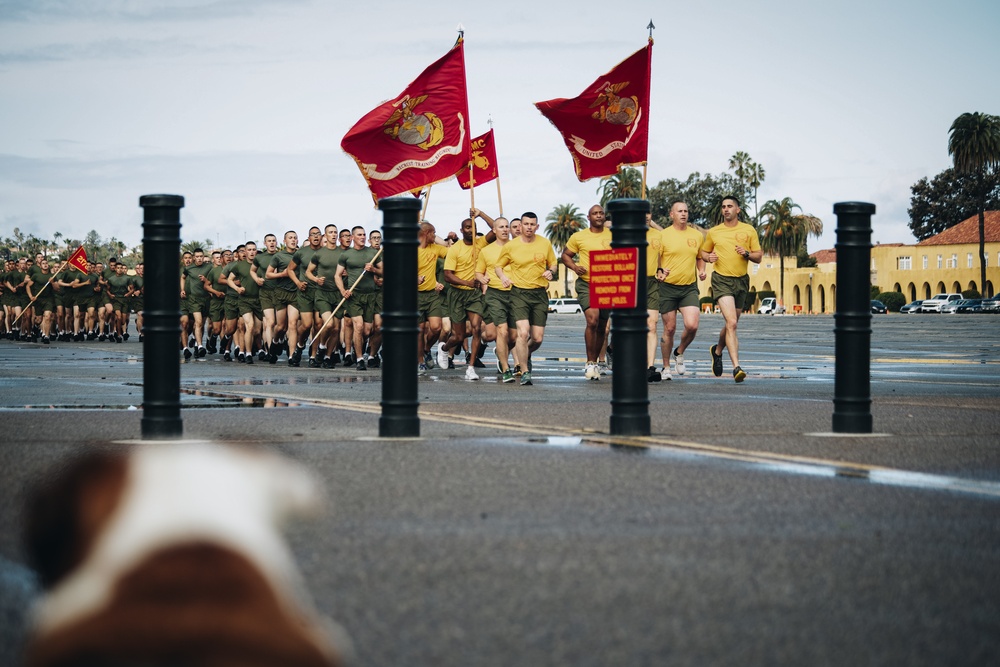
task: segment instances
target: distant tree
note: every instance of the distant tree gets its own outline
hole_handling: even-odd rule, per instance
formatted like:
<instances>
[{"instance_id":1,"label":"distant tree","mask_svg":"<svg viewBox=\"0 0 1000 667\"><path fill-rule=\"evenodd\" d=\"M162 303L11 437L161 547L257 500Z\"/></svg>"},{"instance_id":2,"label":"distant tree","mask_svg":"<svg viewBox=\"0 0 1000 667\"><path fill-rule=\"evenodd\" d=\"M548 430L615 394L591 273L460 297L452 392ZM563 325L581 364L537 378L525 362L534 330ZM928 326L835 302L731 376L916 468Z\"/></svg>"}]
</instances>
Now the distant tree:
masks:
<instances>
[{"instance_id":1,"label":"distant tree","mask_svg":"<svg viewBox=\"0 0 1000 667\"><path fill-rule=\"evenodd\" d=\"M574 204L562 204L556 206L546 217L547 225L544 232L556 250L557 256L561 255L567 244L571 235L588 227L587 219ZM564 269L564 294L569 294L569 272Z\"/></svg>"},{"instance_id":2,"label":"distant tree","mask_svg":"<svg viewBox=\"0 0 1000 667\"><path fill-rule=\"evenodd\" d=\"M753 225L758 222L759 214L757 208L757 193L758 189L766 177L766 173L763 167L757 163L745 151L738 151L729 159L729 168L740 182L747 186L748 190L752 191L752 198L754 205ZM744 204L749 203L750 197L740 199Z\"/></svg>"},{"instance_id":3,"label":"distant tree","mask_svg":"<svg viewBox=\"0 0 1000 667\"><path fill-rule=\"evenodd\" d=\"M90 230L85 237L83 244L87 257L91 261L97 261L98 252L103 243L101 237L96 230Z\"/></svg>"},{"instance_id":4,"label":"distant tree","mask_svg":"<svg viewBox=\"0 0 1000 667\"><path fill-rule=\"evenodd\" d=\"M182 243L181 248L182 253L185 252L192 252L197 248L201 248L207 252L209 249L213 247L213 243L209 238L204 240L195 240Z\"/></svg>"},{"instance_id":5,"label":"distant tree","mask_svg":"<svg viewBox=\"0 0 1000 667\"><path fill-rule=\"evenodd\" d=\"M600 196L600 203L602 207L612 200L620 198L642 198L642 174L638 169L630 167L624 167L615 174L601 179L597 192Z\"/></svg>"},{"instance_id":6,"label":"distant tree","mask_svg":"<svg viewBox=\"0 0 1000 667\"><path fill-rule=\"evenodd\" d=\"M815 216L795 212L802 209L790 197L779 200L771 200L765 203L761 210L761 214L763 221L759 229L761 248L767 253L779 255L780 295L781 304L784 304L784 256L796 255L808 235L819 236L823 229L821 220Z\"/></svg>"},{"instance_id":7,"label":"distant tree","mask_svg":"<svg viewBox=\"0 0 1000 667\"><path fill-rule=\"evenodd\" d=\"M977 214L979 209L978 195L975 191L975 178L971 175L959 173L953 168L948 168L938 174L930 180L926 177L921 179L911 187L911 198L908 213L910 218L909 227L918 240L929 238ZM986 197L985 210L1000 210L1000 170L986 175L986 187L988 191Z\"/></svg>"},{"instance_id":8,"label":"distant tree","mask_svg":"<svg viewBox=\"0 0 1000 667\"><path fill-rule=\"evenodd\" d=\"M975 112L961 114L951 125L948 146L949 153L953 158L956 171L971 176L973 180L973 189L978 204L979 240L980 287L984 287L986 282L985 239L985 216L986 202L989 192L987 175L994 174L1000 169L1000 117L988 114Z\"/></svg>"}]
</instances>

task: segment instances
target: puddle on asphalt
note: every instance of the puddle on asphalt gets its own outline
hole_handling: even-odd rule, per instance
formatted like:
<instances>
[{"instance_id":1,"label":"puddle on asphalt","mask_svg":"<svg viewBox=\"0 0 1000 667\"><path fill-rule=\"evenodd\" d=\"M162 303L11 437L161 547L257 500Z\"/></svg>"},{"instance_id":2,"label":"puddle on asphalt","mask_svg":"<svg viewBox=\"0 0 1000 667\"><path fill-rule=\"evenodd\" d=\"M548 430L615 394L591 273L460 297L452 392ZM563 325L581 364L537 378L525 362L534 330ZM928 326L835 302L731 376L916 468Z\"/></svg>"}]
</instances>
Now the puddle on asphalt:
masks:
<instances>
[{"instance_id":1,"label":"puddle on asphalt","mask_svg":"<svg viewBox=\"0 0 1000 667\"><path fill-rule=\"evenodd\" d=\"M582 445L583 441L582 437L572 436L549 436L545 437L531 437L527 438L527 442L534 444L545 444L560 447L576 447Z\"/></svg>"}]
</instances>

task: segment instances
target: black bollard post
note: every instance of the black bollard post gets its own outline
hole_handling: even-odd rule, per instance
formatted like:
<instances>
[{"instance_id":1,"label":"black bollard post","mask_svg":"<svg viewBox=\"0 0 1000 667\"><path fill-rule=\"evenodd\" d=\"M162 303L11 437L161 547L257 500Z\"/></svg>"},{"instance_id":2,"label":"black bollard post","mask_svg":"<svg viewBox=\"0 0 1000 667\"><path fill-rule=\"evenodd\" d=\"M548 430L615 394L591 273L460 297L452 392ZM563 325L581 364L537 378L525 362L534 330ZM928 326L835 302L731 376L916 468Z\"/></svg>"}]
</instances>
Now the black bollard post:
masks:
<instances>
[{"instance_id":1,"label":"black bollard post","mask_svg":"<svg viewBox=\"0 0 1000 667\"><path fill-rule=\"evenodd\" d=\"M147 195L140 197L139 204L144 209L143 228L143 248L145 269L143 369L144 379L142 430L142 439L177 439L182 435L183 427L180 410L180 369L178 359L178 343L180 332L179 260L180 228L179 210L184 206L184 197L175 195Z\"/></svg>"},{"instance_id":2,"label":"black bollard post","mask_svg":"<svg viewBox=\"0 0 1000 667\"><path fill-rule=\"evenodd\" d=\"M871 331L870 293L871 217L875 212L875 204L860 202L842 202L834 205L833 210L838 219L836 232L837 278L836 312L834 316L835 328L835 390L832 426L836 433L871 433L873 427L870 392L870 355Z\"/></svg>"},{"instance_id":3,"label":"black bollard post","mask_svg":"<svg viewBox=\"0 0 1000 667\"><path fill-rule=\"evenodd\" d=\"M379 209L384 212L383 227L383 308L382 413L379 420L379 437L418 437L420 433L417 384L417 347L419 330L415 278L417 274L417 247L419 243L419 224L420 200L409 198L387 198L379 201Z\"/></svg>"},{"instance_id":4,"label":"black bollard post","mask_svg":"<svg viewBox=\"0 0 1000 667\"><path fill-rule=\"evenodd\" d=\"M607 210L612 222L612 249L637 247L639 251L637 279L635 285L637 298L636 307L631 309L615 309L612 314L612 343L614 350L610 428L611 435L650 435L651 429L646 371L648 366L646 340L648 332L646 303L647 297L645 270L647 248L645 215L650 209L649 201L637 199L617 199L608 203Z\"/></svg>"}]
</instances>

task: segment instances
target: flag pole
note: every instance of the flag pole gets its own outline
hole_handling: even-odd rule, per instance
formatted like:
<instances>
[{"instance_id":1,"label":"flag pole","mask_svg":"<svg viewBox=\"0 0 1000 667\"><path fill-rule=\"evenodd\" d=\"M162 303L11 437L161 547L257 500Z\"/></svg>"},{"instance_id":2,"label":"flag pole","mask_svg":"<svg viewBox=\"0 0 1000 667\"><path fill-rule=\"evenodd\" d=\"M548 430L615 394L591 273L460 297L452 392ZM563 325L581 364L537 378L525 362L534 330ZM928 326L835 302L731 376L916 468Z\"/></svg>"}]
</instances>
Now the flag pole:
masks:
<instances>
[{"instance_id":1,"label":"flag pole","mask_svg":"<svg viewBox=\"0 0 1000 667\"><path fill-rule=\"evenodd\" d=\"M642 175L641 196L640 198L644 200L646 199L646 190L647 174L647 170L648 162L644 161L643 164Z\"/></svg>"},{"instance_id":2,"label":"flag pole","mask_svg":"<svg viewBox=\"0 0 1000 667\"><path fill-rule=\"evenodd\" d=\"M20 314L13 322L11 326L13 327L20 319L32 306L36 300L40 297L42 293L51 283L60 272L64 269L68 262L63 262L62 266L54 273L52 275L48 281L22 310Z\"/></svg>"},{"instance_id":3,"label":"flag pole","mask_svg":"<svg viewBox=\"0 0 1000 667\"><path fill-rule=\"evenodd\" d=\"M496 181L497 181L497 189L499 212L499 214L502 218L503 214L503 208L501 192L500 183L500 178L498 174Z\"/></svg>"},{"instance_id":4,"label":"flag pole","mask_svg":"<svg viewBox=\"0 0 1000 667\"><path fill-rule=\"evenodd\" d=\"M334 319L335 314L346 301L347 297L343 297L331 313L331 318L325 321L313 337L314 339L318 339L320 334L326 327L328 323ZM367 271L363 269L357 279L351 286L348 291L353 291L363 278L366 272ZM374 263L382 253L383 249L381 245L375 256L373 256L369 263Z\"/></svg>"},{"instance_id":5,"label":"flag pole","mask_svg":"<svg viewBox=\"0 0 1000 667\"><path fill-rule=\"evenodd\" d=\"M428 185L426 193L424 200L424 205L421 213L419 222L422 223L425 219L426 212L428 207L431 190L432 185Z\"/></svg>"}]
</instances>

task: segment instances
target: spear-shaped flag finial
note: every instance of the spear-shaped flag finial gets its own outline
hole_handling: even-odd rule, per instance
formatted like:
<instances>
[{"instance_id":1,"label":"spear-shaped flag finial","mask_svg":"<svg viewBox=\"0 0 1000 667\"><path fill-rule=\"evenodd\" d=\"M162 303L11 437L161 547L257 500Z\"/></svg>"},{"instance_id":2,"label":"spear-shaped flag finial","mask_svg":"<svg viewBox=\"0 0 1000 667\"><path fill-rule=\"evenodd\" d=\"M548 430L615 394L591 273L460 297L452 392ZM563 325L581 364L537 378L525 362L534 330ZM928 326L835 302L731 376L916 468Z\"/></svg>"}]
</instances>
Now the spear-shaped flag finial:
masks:
<instances>
[{"instance_id":1,"label":"spear-shaped flag finial","mask_svg":"<svg viewBox=\"0 0 1000 667\"><path fill-rule=\"evenodd\" d=\"M651 19L647 27L649 31L649 39L652 40L652 32L655 28L655 26L652 21L652 19Z\"/></svg>"}]
</instances>

